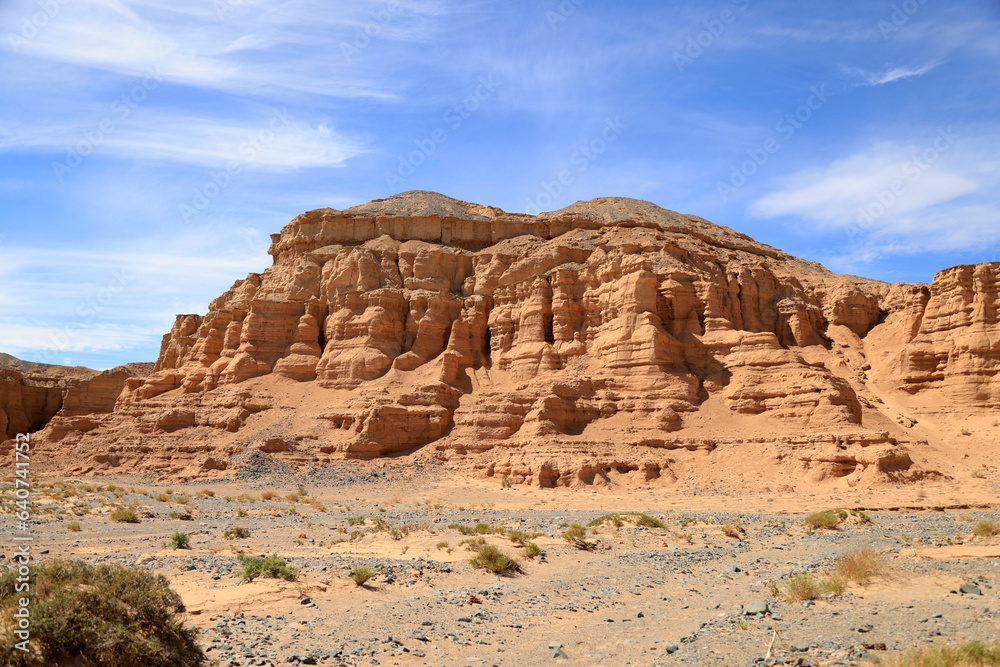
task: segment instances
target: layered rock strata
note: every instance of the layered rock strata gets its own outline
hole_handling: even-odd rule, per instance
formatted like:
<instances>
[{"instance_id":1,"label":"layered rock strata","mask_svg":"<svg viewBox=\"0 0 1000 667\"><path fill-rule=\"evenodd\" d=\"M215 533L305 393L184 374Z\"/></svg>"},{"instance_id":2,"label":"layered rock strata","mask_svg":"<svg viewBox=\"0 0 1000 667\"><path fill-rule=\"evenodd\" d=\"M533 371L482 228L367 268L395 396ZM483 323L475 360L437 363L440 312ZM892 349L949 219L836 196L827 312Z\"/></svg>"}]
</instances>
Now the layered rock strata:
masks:
<instances>
[{"instance_id":1,"label":"layered rock strata","mask_svg":"<svg viewBox=\"0 0 1000 667\"><path fill-rule=\"evenodd\" d=\"M239 281L210 304L207 315L178 315L149 377L125 377L112 412L72 407L42 435L53 451L71 451L82 462L73 472L144 470L183 476L229 475L231 458L253 448L309 466L334 458L369 458L420 452L477 474L548 486L617 483L740 482L768 486L847 478L854 484L913 479L931 473L910 457L923 441L897 419L898 406L946 402L971 410L996 408L1000 401L997 263L942 270L931 285L895 285L835 274L720 226L636 200L606 197L533 217L463 202L432 193L412 192L345 210L320 209L300 215L271 239L272 268Z\"/></svg>"}]
</instances>

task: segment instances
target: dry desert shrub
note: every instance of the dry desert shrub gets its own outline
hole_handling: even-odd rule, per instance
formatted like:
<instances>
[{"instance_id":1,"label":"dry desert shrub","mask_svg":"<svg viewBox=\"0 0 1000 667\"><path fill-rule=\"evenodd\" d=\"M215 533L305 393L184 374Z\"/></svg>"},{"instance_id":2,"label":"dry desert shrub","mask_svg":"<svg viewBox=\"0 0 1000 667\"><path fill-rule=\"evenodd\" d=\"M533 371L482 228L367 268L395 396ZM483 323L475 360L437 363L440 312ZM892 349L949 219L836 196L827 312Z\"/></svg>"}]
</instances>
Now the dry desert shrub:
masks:
<instances>
[{"instance_id":1,"label":"dry desert shrub","mask_svg":"<svg viewBox=\"0 0 1000 667\"><path fill-rule=\"evenodd\" d=\"M982 520L975 525L972 532L978 537L989 537L1000 534L1000 524L990 520Z\"/></svg>"},{"instance_id":2,"label":"dry desert shrub","mask_svg":"<svg viewBox=\"0 0 1000 667\"><path fill-rule=\"evenodd\" d=\"M140 521L139 517L135 509L130 507L118 507L111 512L110 517L111 521L115 522L130 523L139 523Z\"/></svg>"},{"instance_id":3,"label":"dry desert shrub","mask_svg":"<svg viewBox=\"0 0 1000 667\"><path fill-rule=\"evenodd\" d=\"M349 576L356 585L363 586L378 574L374 569L362 566L351 571Z\"/></svg>"},{"instance_id":4,"label":"dry desert shrub","mask_svg":"<svg viewBox=\"0 0 1000 667\"><path fill-rule=\"evenodd\" d=\"M586 536L586 530L578 524L572 524L564 533L562 537L568 542L581 549L588 549L591 545L585 540Z\"/></svg>"},{"instance_id":5,"label":"dry desert shrub","mask_svg":"<svg viewBox=\"0 0 1000 667\"><path fill-rule=\"evenodd\" d=\"M901 656L894 656L878 660L877 664L881 667L995 667L1000 666L1000 642L993 642L988 644L976 641L972 641L959 646L940 645L932 647L922 647L911 650Z\"/></svg>"},{"instance_id":6,"label":"dry desert shrub","mask_svg":"<svg viewBox=\"0 0 1000 667\"><path fill-rule=\"evenodd\" d=\"M238 554L237 559L243 565L243 569L239 574L243 579L250 580L258 577L286 579L290 581L296 579L298 572L297 568L289 567L284 559L275 554L268 557L248 557L242 554Z\"/></svg>"},{"instance_id":7,"label":"dry desert shrub","mask_svg":"<svg viewBox=\"0 0 1000 667\"><path fill-rule=\"evenodd\" d=\"M488 544L485 544L478 547L477 554L470 562L474 567L479 568L486 569L495 574L512 574L521 572L520 565L517 560L509 556L496 547Z\"/></svg>"},{"instance_id":8,"label":"dry desert shrub","mask_svg":"<svg viewBox=\"0 0 1000 667\"><path fill-rule=\"evenodd\" d=\"M888 565L885 555L870 547L863 547L849 552L837 560L832 571L834 578L845 582L849 582L864 586L871 582L871 580L886 573Z\"/></svg>"},{"instance_id":9,"label":"dry desert shrub","mask_svg":"<svg viewBox=\"0 0 1000 667\"><path fill-rule=\"evenodd\" d=\"M827 511L818 512L810 515L805 519L804 524L811 529L837 530L842 518L846 517L846 511L843 517L835 510L825 510Z\"/></svg>"},{"instance_id":10,"label":"dry desert shrub","mask_svg":"<svg viewBox=\"0 0 1000 667\"><path fill-rule=\"evenodd\" d=\"M721 527L721 531L725 536L739 540L742 540L746 533L745 528L738 523L726 522Z\"/></svg>"},{"instance_id":11,"label":"dry desert shrub","mask_svg":"<svg viewBox=\"0 0 1000 667\"><path fill-rule=\"evenodd\" d=\"M22 594L15 592L16 571L2 574L0 581L0 663L30 667L77 664L77 656L85 656L87 664L109 667L200 667L207 664L205 656L197 643L197 632L184 626L184 606L179 595L170 588L166 577L126 567L104 565L94 566L81 561L53 560L36 565L29 576L35 593L31 608L30 652L26 654L15 648L13 614Z\"/></svg>"}]
</instances>

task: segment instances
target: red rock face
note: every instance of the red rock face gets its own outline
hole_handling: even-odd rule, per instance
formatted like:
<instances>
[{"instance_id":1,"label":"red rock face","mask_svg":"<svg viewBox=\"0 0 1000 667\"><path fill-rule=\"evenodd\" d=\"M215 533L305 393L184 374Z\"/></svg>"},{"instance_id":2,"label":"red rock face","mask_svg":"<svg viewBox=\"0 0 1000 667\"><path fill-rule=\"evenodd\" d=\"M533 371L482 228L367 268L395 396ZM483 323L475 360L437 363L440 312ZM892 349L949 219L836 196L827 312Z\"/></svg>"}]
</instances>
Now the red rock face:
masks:
<instances>
[{"instance_id":1,"label":"red rock face","mask_svg":"<svg viewBox=\"0 0 1000 667\"><path fill-rule=\"evenodd\" d=\"M419 449L477 474L509 477L516 483L585 486L621 480L667 484L705 475L693 458L711 456L721 462L752 456L754 466L730 468L718 478L775 485L792 472L817 481L842 477L866 484L930 474L910 461L911 434L884 405L884 396L921 396L977 408L996 407L1000 396L997 312L999 267L995 264L943 270L931 286L893 285L835 274L720 226L630 199L600 199L530 218L418 191L340 211L325 209L305 213L272 237L273 267L239 282L212 303L206 316L182 315L164 339L154 373L144 378L126 378L113 413L94 417L89 431L43 435L78 455L75 473L107 469L91 452L100 441L118 467L190 477L227 474L227 458L254 447L301 464L319 464L332 457L371 458Z\"/></svg>"}]
</instances>

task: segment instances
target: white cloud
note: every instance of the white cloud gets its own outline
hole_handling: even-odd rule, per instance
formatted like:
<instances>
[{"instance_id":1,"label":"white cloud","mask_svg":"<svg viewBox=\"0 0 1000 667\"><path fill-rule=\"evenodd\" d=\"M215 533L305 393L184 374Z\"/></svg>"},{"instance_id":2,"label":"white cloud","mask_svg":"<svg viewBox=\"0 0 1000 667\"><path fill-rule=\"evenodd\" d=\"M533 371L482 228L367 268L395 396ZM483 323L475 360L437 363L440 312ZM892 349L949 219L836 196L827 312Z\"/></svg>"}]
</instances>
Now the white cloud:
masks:
<instances>
[{"instance_id":1,"label":"white cloud","mask_svg":"<svg viewBox=\"0 0 1000 667\"><path fill-rule=\"evenodd\" d=\"M934 149L932 140L926 149L914 145L902 146L887 143L878 145L868 152L837 160L822 168L804 170L782 180L780 188L752 202L749 211L753 216L763 218L794 216L835 226L846 226L856 223L859 211L866 211L875 204L882 203L888 210L883 215L894 218L974 192L981 186L968 174L973 171L970 164L964 170L952 165L945 166L940 158L930 162L923 158L924 151Z\"/></svg>"},{"instance_id":2,"label":"white cloud","mask_svg":"<svg viewBox=\"0 0 1000 667\"><path fill-rule=\"evenodd\" d=\"M882 85L904 79L921 76L931 71L941 64L941 61L934 61L917 68L901 67L889 67L886 71L874 72L859 71L866 81L865 85L872 86Z\"/></svg>"},{"instance_id":3,"label":"white cloud","mask_svg":"<svg viewBox=\"0 0 1000 667\"><path fill-rule=\"evenodd\" d=\"M374 26L374 41L429 41L434 38L433 18L445 12L446 4L437 0L413 0L399 3L400 11L387 11L388 3L375 1L326 3L314 1L275 4L256 0L206 2L202 0L76 0L56 3L60 9L27 39L16 26L39 12L36 4L23 0L4 7L2 23L16 27L1 43L0 48L33 58L101 70L131 77L141 77L148 67L160 67L169 82L252 95L280 91L292 91L340 97L394 97L394 91L386 91L345 59L340 44L353 42L358 29Z\"/></svg>"},{"instance_id":4,"label":"white cloud","mask_svg":"<svg viewBox=\"0 0 1000 667\"><path fill-rule=\"evenodd\" d=\"M209 303L250 272L261 272L272 264L266 251L268 241L244 226L235 225L224 229L174 229L169 238L152 238L73 249L13 245L4 248L6 260L0 267L0 280L12 306L0 320L0 350L35 360L51 360L56 351L71 352L136 349L154 347L179 313L206 313Z\"/></svg>"},{"instance_id":5,"label":"white cloud","mask_svg":"<svg viewBox=\"0 0 1000 667\"><path fill-rule=\"evenodd\" d=\"M56 352L70 352L124 350L152 343L162 335L136 326L125 326L114 324L69 324L62 326L0 322L0 334L3 340L3 351L16 356L24 354L31 356L41 350L48 350L47 357Z\"/></svg>"},{"instance_id":6,"label":"white cloud","mask_svg":"<svg viewBox=\"0 0 1000 667\"><path fill-rule=\"evenodd\" d=\"M824 167L801 171L780 181L778 188L750 203L749 214L761 218L789 217L811 222L818 231L842 230L852 249L829 262L839 268L847 268L886 256L936 251L979 250L1000 242L1000 210L995 193L996 185L1000 180L1000 166L987 148L985 139L974 153L958 144L935 153L933 139L924 148L882 143L868 151L837 160Z\"/></svg>"},{"instance_id":7,"label":"white cloud","mask_svg":"<svg viewBox=\"0 0 1000 667\"><path fill-rule=\"evenodd\" d=\"M80 146L86 151L126 158L166 159L218 168L232 159L249 166L280 168L337 167L366 150L362 140L334 132L327 123L314 125L296 117L285 108L275 108L258 114L255 119L225 120L149 109L134 114L124 123L111 111L84 128L71 123L55 121L19 125L9 122L6 130L0 129L0 151L22 148L39 148L59 152ZM101 122L111 122L110 131L102 131Z\"/></svg>"}]
</instances>

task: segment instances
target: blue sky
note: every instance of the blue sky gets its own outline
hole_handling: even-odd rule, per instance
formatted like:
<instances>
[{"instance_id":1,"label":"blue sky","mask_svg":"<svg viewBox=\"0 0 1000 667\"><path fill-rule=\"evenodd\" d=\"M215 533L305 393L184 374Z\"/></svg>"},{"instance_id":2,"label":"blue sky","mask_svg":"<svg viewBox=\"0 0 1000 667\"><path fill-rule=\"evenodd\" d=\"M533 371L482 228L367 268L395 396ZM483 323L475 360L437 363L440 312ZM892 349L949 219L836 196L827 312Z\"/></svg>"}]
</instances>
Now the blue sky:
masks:
<instances>
[{"instance_id":1,"label":"blue sky","mask_svg":"<svg viewBox=\"0 0 1000 667\"><path fill-rule=\"evenodd\" d=\"M551 210L598 196L630 196L723 224L835 270L890 281L929 282L936 271L956 264L1000 260L1000 3L995 0L810 3L756 0L617 2L593 0L352 0L7 0L0 13L0 350L31 360L105 368L130 361L153 361L176 313L200 313L238 278L269 267L268 237L302 211L327 206L342 208L405 190L424 189L517 212Z\"/></svg>"}]
</instances>

